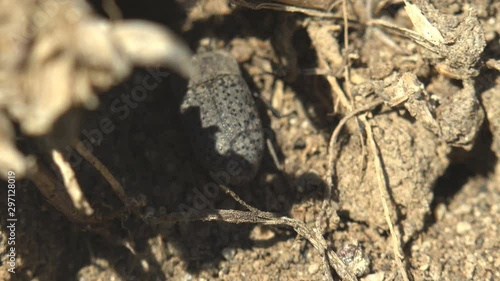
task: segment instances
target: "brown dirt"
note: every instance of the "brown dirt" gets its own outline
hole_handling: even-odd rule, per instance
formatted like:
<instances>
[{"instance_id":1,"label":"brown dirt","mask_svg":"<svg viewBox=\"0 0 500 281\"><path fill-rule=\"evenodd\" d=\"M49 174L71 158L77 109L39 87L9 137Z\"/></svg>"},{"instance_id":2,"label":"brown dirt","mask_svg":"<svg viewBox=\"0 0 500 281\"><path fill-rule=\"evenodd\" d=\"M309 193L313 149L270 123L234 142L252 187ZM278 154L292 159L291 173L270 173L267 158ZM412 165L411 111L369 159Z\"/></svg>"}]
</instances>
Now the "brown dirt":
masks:
<instances>
[{"instance_id":1,"label":"brown dirt","mask_svg":"<svg viewBox=\"0 0 500 281\"><path fill-rule=\"evenodd\" d=\"M211 37L217 46L228 49L239 62L252 91L261 93L263 100L257 100L264 126L278 157L281 167L276 167L270 154L265 154L260 172L250 186L234 189L237 194L254 207L297 219L315 228L317 218L326 211L328 215L321 223L324 238L361 280L400 280L392 249L393 244L382 206L374 157L368 144L365 124L372 128L388 187L384 190L392 223L400 234L406 269L414 280L500 280L500 243L498 226L500 222L500 84L498 65L500 54L500 5L494 1L431 1L435 6L420 3L422 11L448 42L431 51L409 39L379 26L368 28L364 1L352 1L348 8L350 17L349 44L351 82L347 86L344 79L343 19L316 18L297 13L236 7L217 0L145 2L118 1L125 18L143 18L163 24L173 30L195 50L206 37ZM20 181L17 190L17 274L7 273L5 227L0 228L1 280L324 280L322 257L308 242L287 228L248 224L194 222L155 226L147 225L133 213L107 223L88 225L71 222L48 202L30 181ZM190 209L242 209L235 201L221 192L205 201L199 199L208 178L194 160L179 121L179 106L187 81L173 74L162 76L157 86L141 101L127 105L131 91L155 70L139 68L135 70L128 80L100 96L100 107L83 115L80 140L92 142L89 135L95 134L104 118L110 118L114 129L92 144L93 154L101 160L124 187L128 197L147 204L140 212L163 214ZM326 69L344 91L350 86L356 108L382 98L386 103L371 110L364 123L355 118L348 121L335 145L334 186L329 210L322 210L324 191L327 186L329 138L340 119L350 111L326 75L308 75L311 68ZM72 165L88 199L99 213L110 214L120 208L120 203L106 182L92 166L69 150ZM371 16L408 28L412 26L400 1L373 1L390 3ZM39 153L28 138L17 141L20 149L27 154ZM267 110L262 101L268 102L282 114L293 113L284 117L277 117ZM0 199L0 222L6 222L5 199ZM0 187L0 198L7 198L6 189ZM103 14L100 0L93 8ZM341 16L341 3L332 12Z\"/></svg>"}]
</instances>

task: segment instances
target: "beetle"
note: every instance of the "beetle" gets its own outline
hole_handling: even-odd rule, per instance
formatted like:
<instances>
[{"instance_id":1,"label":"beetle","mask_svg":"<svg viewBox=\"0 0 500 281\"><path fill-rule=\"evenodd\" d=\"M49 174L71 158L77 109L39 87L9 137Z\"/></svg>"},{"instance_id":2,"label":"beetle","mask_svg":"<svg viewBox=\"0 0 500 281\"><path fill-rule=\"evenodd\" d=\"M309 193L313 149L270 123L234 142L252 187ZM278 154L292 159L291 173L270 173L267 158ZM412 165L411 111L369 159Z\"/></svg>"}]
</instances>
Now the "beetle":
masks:
<instances>
[{"instance_id":1,"label":"beetle","mask_svg":"<svg viewBox=\"0 0 500 281\"><path fill-rule=\"evenodd\" d=\"M247 84L242 76L237 61L228 52L221 50L199 52L192 59L194 71L188 84L187 91L181 105L181 112L183 124L186 129L194 155L203 167L208 171L210 175L225 179L225 184L238 186L247 184L254 178L262 160L264 148L264 136L261 121L252 95Z\"/></svg>"}]
</instances>

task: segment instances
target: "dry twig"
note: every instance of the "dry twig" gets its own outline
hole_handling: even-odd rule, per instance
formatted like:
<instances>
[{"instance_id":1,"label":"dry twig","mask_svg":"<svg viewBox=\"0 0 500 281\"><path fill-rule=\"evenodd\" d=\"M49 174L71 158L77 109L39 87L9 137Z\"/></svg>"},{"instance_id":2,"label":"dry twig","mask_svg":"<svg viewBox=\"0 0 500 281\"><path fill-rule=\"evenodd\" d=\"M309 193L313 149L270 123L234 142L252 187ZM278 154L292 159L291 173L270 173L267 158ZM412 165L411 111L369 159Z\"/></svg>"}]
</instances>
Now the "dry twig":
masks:
<instances>
[{"instance_id":1,"label":"dry twig","mask_svg":"<svg viewBox=\"0 0 500 281\"><path fill-rule=\"evenodd\" d=\"M143 217L144 221L150 224L171 224L181 222L204 221L216 221L239 224L244 223L259 223L264 225L287 226L292 228L301 236L308 240L320 253L323 260L328 262L326 268L333 267L339 276L344 280L354 281L358 279L348 270L346 266L333 250L329 248L324 238L317 229L312 229L303 222L298 220L259 210L251 206L245 202L229 188L221 185L222 190L243 206L250 211L226 210L221 209L190 212L180 212L163 215L154 216L148 215ZM327 280L333 280L332 273L328 270Z\"/></svg>"},{"instance_id":2,"label":"dry twig","mask_svg":"<svg viewBox=\"0 0 500 281\"><path fill-rule=\"evenodd\" d=\"M280 3L266 2L260 2L255 3L254 1L250 0L233 0L233 2L245 7L258 10L259 9L266 9L282 11L289 12L297 12L302 13L309 16L325 18L340 18L336 15L331 14L331 10L340 2L335 2L330 5L326 11L319 10L315 8L310 7L306 7L306 2L303 7L290 5Z\"/></svg>"},{"instance_id":3,"label":"dry twig","mask_svg":"<svg viewBox=\"0 0 500 281\"><path fill-rule=\"evenodd\" d=\"M68 218L79 223L98 223L102 221L95 213L91 216L87 216L78 209L76 208L65 189L53 175L39 163L37 166L29 176L34 183L40 191L51 204Z\"/></svg>"},{"instance_id":4,"label":"dry twig","mask_svg":"<svg viewBox=\"0 0 500 281\"><path fill-rule=\"evenodd\" d=\"M98 171L106 180L110 185L115 193L123 204L128 207L128 202L126 194L123 187L102 162L93 155L90 151L86 149L82 142L80 142L73 146L78 153Z\"/></svg>"},{"instance_id":5,"label":"dry twig","mask_svg":"<svg viewBox=\"0 0 500 281\"><path fill-rule=\"evenodd\" d=\"M329 155L328 166L329 164L328 171L328 175L327 184L333 187L333 173L334 169L333 164L336 157L336 153L335 146L337 142L338 136L341 130L347 121L359 114L363 112L369 111L374 108L382 104L383 102L382 100L378 100L373 102L349 112L350 113L343 117L335 129L330 138L328 154Z\"/></svg>"},{"instance_id":6,"label":"dry twig","mask_svg":"<svg viewBox=\"0 0 500 281\"><path fill-rule=\"evenodd\" d=\"M357 280L357 278L349 272L345 265L335 253L329 249L323 237L316 231L315 231L302 222L297 220L286 217L280 217L275 214L258 210L254 211L224 210L211 210L186 213L187 212L172 213L163 215L144 217L145 221L150 224L171 224L181 222L204 221L216 221L239 224L246 223L257 223L265 225L288 226L292 228L301 236L307 239L321 254L326 256L329 263L336 271L343 280Z\"/></svg>"},{"instance_id":7,"label":"dry twig","mask_svg":"<svg viewBox=\"0 0 500 281\"><path fill-rule=\"evenodd\" d=\"M387 186L383 176L382 163L375 143L370 125L366 120L366 116L361 116L358 120L357 118L358 123L362 122L367 132L367 137L370 147L375 159L375 165L379 182L379 189L386 219L390 230L393 242L393 249L398 270L402 276L403 280L407 281L408 277L403 265L402 259L404 258L400 249L399 241L395 232L390 218L388 206L383 194L383 186ZM352 111L343 118L333 133L329 145L329 166L327 182L327 193L323 201L323 207L326 207L327 200L329 199L333 188L333 173L334 169L333 165L336 154L336 150L334 148L338 135L342 127L348 120L361 112L366 111L375 106L380 105L383 101L377 101L362 108L356 110L351 90L349 72L349 62L346 58L344 75L347 95L350 101L348 104L344 99L345 106ZM346 0L343 1L344 25L344 34L345 50L348 50L349 45L348 34L347 7ZM359 132L364 151L364 144L361 132ZM336 90L342 92L341 97L345 95L341 89Z\"/></svg>"},{"instance_id":8,"label":"dry twig","mask_svg":"<svg viewBox=\"0 0 500 281\"><path fill-rule=\"evenodd\" d=\"M371 126L364 116L359 117L365 126L367 134L367 138L369 146L374 157L374 163L377 175L377 179L381 202L383 206L384 211L384 215L388 224L391 237L393 244L393 248L394 258L399 271L404 281L409 281L408 276L403 264L404 258L403 252L401 248L400 243L399 235L393 225L392 222L387 202L387 189L389 188L385 179L383 169L383 164L380 157L380 153L377 147L375 140L373 136L373 132Z\"/></svg>"},{"instance_id":9,"label":"dry twig","mask_svg":"<svg viewBox=\"0 0 500 281\"><path fill-rule=\"evenodd\" d=\"M52 150L52 159L55 164L58 168L62 176L64 185L69 196L75 208L87 216L93 215L94 211L82 191L76 177L72 167L63 156L60 151L56 150Z\"/></svg>"}]
</instances>

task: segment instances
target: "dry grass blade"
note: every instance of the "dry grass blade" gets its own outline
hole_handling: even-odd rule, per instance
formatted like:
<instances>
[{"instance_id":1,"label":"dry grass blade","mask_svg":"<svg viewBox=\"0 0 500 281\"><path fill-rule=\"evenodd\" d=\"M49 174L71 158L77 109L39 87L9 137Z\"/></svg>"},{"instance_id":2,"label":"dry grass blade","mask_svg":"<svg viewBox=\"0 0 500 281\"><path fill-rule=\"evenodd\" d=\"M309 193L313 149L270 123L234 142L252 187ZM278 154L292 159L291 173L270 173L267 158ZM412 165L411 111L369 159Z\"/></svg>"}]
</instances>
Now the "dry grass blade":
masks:
<instances>
[{"instance_id":1,"label":"dry grass blade","mask_svg":"<svg viewBox=\"0 0 500 281\"><path fill-rule=\"evenodd\" d=\"M283 3L279 3L271 1L265 2L258 2L250 0L232 0L237 4L248 8L255 9L266 9L282 11L289 12L297 12L302 13L309 16L327 18L339 18L338 16L330 13L331 10L340 2L338 1L328 5L323 8L314 5L314 1L308 1L307 3L302 1L281 1L283 2L287 2L287 4Z\"/></svg>"},{"instance_id":2,"label":"dry grass blade","mask_svg":"<svg viewBox=\"0 0 500 281\"><path fill-rule=\"evenodd\" d=\"M288 226L292 228L301 236L307 239L321 254L326 253L327 259L329 263L343 280L347 280L352 281L357 279L346 267L340 259L332 250L328 249L326 242L319 232L313 230L302 222L297 220L285 217L280 217L275 214L258 210L254 211L246 211L218 209L216 210L211 210L187 213L185 212L174 213L163 215L143 217L146 222L150 224L171 224L180 222L203 221L215 221L238 224L247 223L257 223L265 225L282 226Z\"/></svg>"},{"instance_id":3,"label":"dry grass blade","mask_svg":"<svg viewBox=\"0 0 500 281\"><path fill-rule=\"evenodd\" d=\"M124 205L128 207L128 202L126 194L122 186L116 178L112 174L103 163L98 160L90 151L86 149L84 145L80 142L73 146L78 153L98 171L106 180L110 185L115 193Z\"/></svg>"},{"instance_id":4,"label":"dry grass blade","mask_svg":"<svg viewBox=\"0 0 500 281\"><path fill-rule=\"evenodd\" d=\"M341 120L335 129L330 138L328 154L329 155L328 164L329 165L327 183L329 186L333 186L333 181L334 161L336 157L336 153L335 146L337 142L338 136L341 130L346 123L348 121L355 116L359 114L370 110L382 104L383 102L382 100L378 100L373 102L362 107L356 109L352 111L341 119Z\"/></svg>"},{"instance_id":5,"label":"dry grass blade","mask_svg":"<svg viewBox=\"0 0 500 281\"><path fill-rule=\"evenodd\" d=\"M445 41L439 30L430 23L428 19L424 16L419 8L415 5L411 4L405 0L405 9L417 32L429 41L435 44L440 44Z\"/></svg>"},{"instance_id":6,"label":"dry grass blade","mask_svg":"<svg viewBox=\"0 0 500 281\"><path fill-rule=\"evenodd\" d=\"M383 103L383 101L379 100L357 109L355 107L354 100L351 92L349 60L345 59L344 76L345 79L347 96L350 99L348 103L344 100L345 105L351 112L343 118L332 134L329 145L329 156L328 165L329 165L327 181L327 194L323 201L323 207L325 207L333 186L333 173L334 169L333 165L336 154L335 144L341 129L348 120L360 113L366 111ZM408 277L401 260L402 256L400 249L399 242L395 233L389 214L389 210L385 199L382 194L385 181L382 170L380 158L373 136L370 126L363 115L357 121L363 123L367 131L367 136L370 147L375 159L381 197L385 215L387 220L392 237L393 243L393 248L395 255L396 262L399 271L402 276L403 280L407 281ZM348 50L349 46L347 12L347 0L344 0L342 5L344 16L344 39L345 49ZM341 97L345 95L341 89L336 89L342 93ZM363 139L361 133L359 133L361 138Z\"/></svg>"},{"instance_id":7,"label":"dry grass blade","mask_svg":"<svg viewBox=\"0 0 500 281\"><path fill-rule=\"evenodd\" d=\"M58 168L63 178L63 182L69 196L75 208L87 216L93 215L94 211L87 200L82 191L76 177L74 172L71 166L63 156L60 151L56 150L52 150L52 158L55 164Z\"/></svg>"},{"instance_id":8,"label":"dry grass blade","mask_svg":"<svg viewBox=\"0 0 500 281\"><path fill-rule=\"evenodd\" d=\"M344 280L357 280L357 278L352 274L334 251L328 248L327 244L322 234L318 231L320 228L314 230L310 228L305 224L303 222L285 217L279 217L280 223L272 224L273 225L286 225L291 227L301 236L305 238L319 251L323 258L323 259L328 261L328 264L324 264L327 269L329 265L334 268L339 275ZM257 216L271 220L278 219L278 216L272 213L261 211L251 206L242 200L242 199L226 186L220 185L224 192ZM327 279L332 280L331 274L328 269L326 276ZM325 259L325 252L327 257Z\"/></svg>"},{"instance_id":9,"label":"dry grass blade","mask_svg":"<svg viewBox=\"0 0 500 281\"><path fill-rule=\"evenodd\" d=\"M352 111L341 119L339 123L332 134L329 142L328 151L328 159L327 184L327 189L324 196L322 204L322 209L325 210L331 197L332 190L334 185L333 180L335 168L334 166L335 160L337 156L337 149L335 149L338 137L342 128L343 128L347 121L359 114L370 110L382 104L383 102L382 100L378 100L359 108ZM320 222L324 213L321 213L317 221L318 226Z\"/></svg>"},{"instance_id":10,"label":"dry grass blade","mask_svg":"<svg viewBox=\"0 0 500 281\"><path fill-rule=\"evenodd\" d=\"M308 240L319 252L322 258L326 263L326 268L333 267L342 280L353 281L358 279L348 270L346 266L333 250L329 249L326 241L319 231L311 228L301 221L256 209L245 202L228 187L221 185L222 190L240 204L249 210L248 211L230 210L219 209L211 210L172 213L163 215L146 215L142 217L145 222L153 225L160 224L172 224L180 222L205 221L215 221L238 224L247 223L257 223L265 225L282 226L287 226L292 228L301 236ZM331 273L328 269L326 275L327 280L333 280Z\"/></svg>"},{"instance_id":11,"label":"dry grass blade","mask_svg":"<svg viewBox=\"0 0 500 281\"><path fill-rule=\"evenodd\" d=\"M30 176L30 178L35 184L40 191L52 205L67 217L73 221L80 223L98 223L102 221L94 214L90 216L85 215L75 207L64 187L58 182L56 178L51 175L49 171L41 166L39 164L35 171Z\"/></svg>"},{"instance_id":12,"label":"dry grass blade","mask_svg":"<svg viewBox=\"0 0 500 281\"><path fill-rule=\"evenodd\" d=\"M369 23L369 24L378 26L394 34L402 37L411 39L412 41L421 46L434 53L439 54L439 49L433 42L429 41L418 33L412 30L400 27L382 20L373 19Z\"/></svg>"},{"instance_id":13,"label":"dry grass blade","mask_svg":"<svg viewBox=\"0 0 500 281\"><path fill-rule=\"evenodd\" d=\"M360 119L366 129L368 142L372 153L374 154L375 161L375 165L377 172L377 179L379 183L378 187L381 195L382 204L384 208L384 212L390 231L392 237L394 254L399 271L403 277L403 280L409 280L402 261L403 257L401 248L399 244L399 240L391 221L387 202L383 188L386 187L385 179L383 175L382 163L381 162L378 150L375 143L370 125L362 115ZM378 100L352 111L341 120L330 137L328 156L329 154L328 165L329 165L328 170L327 185L329 186L328 190L332 190L333 186L334 163L337 154L335 149L338 137L342 128L348 120L359 114L370 110L382 104L383 100ZM327 198L330 198L326 196L322 206L325 207Z\"/></svg>"},{"instance_id":14,"label":"dry grass blade","mask_svg":"<svg viewBox=\"0 0 500 281\"><path fill-rule=\"evenodd\" d=\"M400 274L404 281L408 281L408 275L406 271L403 263L404 259L404 255L400 245L400 241L398 233L396 233L396 229L393 226L387 202L388 195L386 194L388 186L384 175L383 168L383 164L380 157L380 153L378 149L374 138L373 133L371 126L364 116L359 117L365 126L367 135L368 144L372 153L374 157L374 161L377 177L378 186L381 200L383 206L384 212L385 217L388 225L392 240L393 244L393 252L397 267Z\"/></svg>"},{"instance_id":15,"label":"dry grass blade","mask_svg":"<svg viewBox=\"0 0 500 281\"><path fill-rule=\"evenodd\" d=\"M80 210L76 208L66 188L52 175L51 171L42 165L42 163L38 162L29 175L29 179L35 184L38 189L44 196L50 204L54 206L58 210L65 216L73 222L85 224L98 224L115 219L123 215L124 211L123 209L118 210L107 215L102 215L97 212L94 212L90 215L86 215Z\"/></svg>"}]
</instances>

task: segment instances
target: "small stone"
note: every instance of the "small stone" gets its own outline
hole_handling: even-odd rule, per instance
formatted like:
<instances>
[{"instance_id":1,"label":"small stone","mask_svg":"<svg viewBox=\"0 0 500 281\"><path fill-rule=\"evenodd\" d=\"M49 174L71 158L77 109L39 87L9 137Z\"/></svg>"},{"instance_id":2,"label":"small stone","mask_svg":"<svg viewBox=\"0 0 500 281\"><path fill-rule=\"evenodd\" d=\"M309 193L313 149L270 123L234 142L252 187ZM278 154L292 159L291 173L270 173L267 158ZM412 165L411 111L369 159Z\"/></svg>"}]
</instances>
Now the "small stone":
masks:
<instances>
[{"instance_id":1,"label":"small stone","mask_svg":"<svg viewBox=\"0 0 500 281\"><path fill-rule=\"evenodd\" d=\"M308 273L312 275L317 273L320 267L319 264L315 263L311 264L310 264L308 268Z\"/></svg>"},{"instance_id":2,"label":"small stone","mask_svg":"<svg viewBox=\"0 0 500 281\"><path fill-rule=\"evenodd\" d=\"M224 258L228 261L232 260L236 254L236 250L233 248L227 247L223 249L222 249L221 253Z\"/></svg>"},{"instance_id":3,"label":"small stone","mask_svg":"<svg viewBox=\"0 0 500 281\"><path fill-rule=\"evenodd\" d=\"M361 246L357 244L346 243L339 249L338 254L339 258L346 264L350 271L354 273L358 277L362 276L368 269L370 262L369 258L365 255Z\"/></svg>"},{"instance_id":4,"label":"small stone","mask_svg":"<svg viewBox=\"0 0 500 281\"><path fill-rule=\"evenodd\" d=\"M447 212L447 208L446 205L441 203L437 205L434 212L436 221L441 221L446 213Z\"/></svg>"},{"instance_id":5,"label":"small stone","mask_svg":"<svg viewBox=\"0 0 500 281\"><path fill-rule=\"evenodd\" d=\"M263 266L263 261L261 260L255 260L252 265L252 268L257 272L261 271Z\"/></svg>"},{"instance_id":6,"label":"small stone","mask_svg":"<svg viewBox=\"0 0 500 281\"><path fill-rule=\"evenodd\" d=\"M141 262L142 269L146 272L150 271L149 270L149 263L146 261L148 260L142 259Z\"/></svg>"},{"instance_id":7,"label":"small stone","mask_svg":"<svg viewBox=\"0 0 500 281\"><path fill-rule=\"evenodd\" d=\"M383 281L385 277L385 272L381 271L376 273L375 273L367 275L367 276L361 279L361 281Z\"/></svg>"},{"instance_id":8,"label":"small stone","mask_svg":"<svg viewBox=\"0 0 500 281\"><path fill-rule=\"evenodd\" d=\"M275 233L271 230L270 229L263 226L259 226L254 227L251 232L249 237L251 240L258 241L262 241L269 240L275 237Z\"/></svg>"},{"instance_id":9,"label":"small stone","mask_svg":"<svg viewBox=\"0 0 500 281\"><path fill-rule=\"evenodd\" d=\"M472 227L470 223L466 222L458 222L456 226L456 230L458 234L463 234L471 230Z\"/></svg>"}]
</instances>

